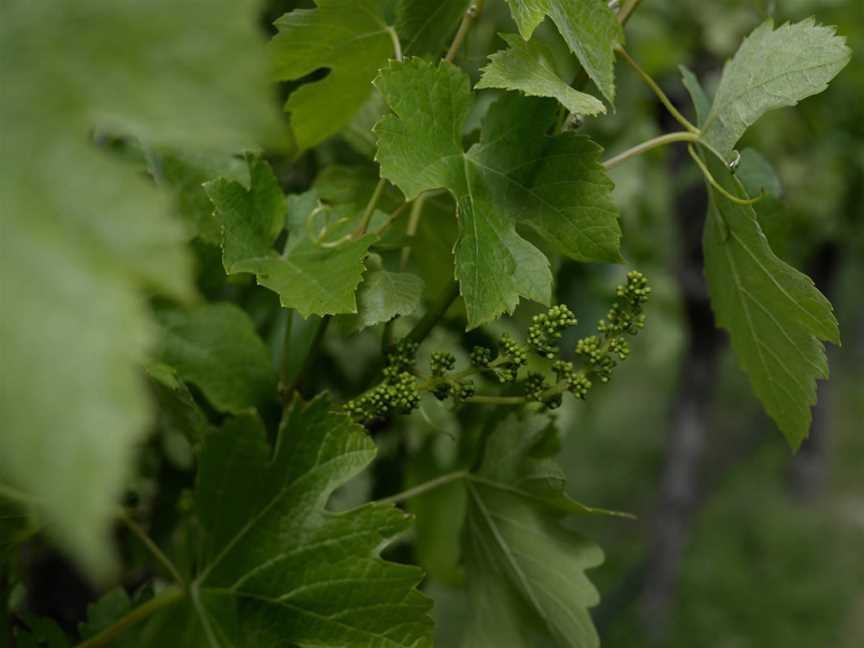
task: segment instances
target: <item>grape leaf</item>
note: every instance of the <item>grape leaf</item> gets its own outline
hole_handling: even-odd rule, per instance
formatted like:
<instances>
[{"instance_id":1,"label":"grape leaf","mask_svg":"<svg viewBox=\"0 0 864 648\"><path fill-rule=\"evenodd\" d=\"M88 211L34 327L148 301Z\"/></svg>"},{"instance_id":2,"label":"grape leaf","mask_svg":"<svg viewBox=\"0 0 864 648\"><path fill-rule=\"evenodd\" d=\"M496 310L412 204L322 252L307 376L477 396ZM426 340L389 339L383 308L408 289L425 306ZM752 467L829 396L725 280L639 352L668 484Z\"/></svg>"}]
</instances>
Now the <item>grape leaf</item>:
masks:
<instances>
[{"instance_id":1,"label":"grape leaf","mask_svg":"<svg viewBox=\"0 0 864 648\"><path fill-rule=\"evenodd\" d=\"M461 229L455 250L456 273L466 305L470 329L514 309L520 296L548 304L552 278L545 255L517 233L517 225L534 230L559 252L579 261L619 261L617 210L609 197L612 185L599 161L600 148L588 139L570 133L551 138L545 135L555 118L556 104L552 101L506 95L492 106L485 120L480 141L465 153L460 134L473 102L467 75L445 61L435 65L416 58L403 63L391 63L374 82L395 114L384 117L375 127L379 142L377 155L382 175L394 183L411 199L428 189L446 188L456 200Z\"/></svg>"},{"instance_id":2,"label":"grape leaf","mask_svg":"<svg viewBox=\"0 0 864 648\"><path fill-rule=\"evenodd\" d=\"M225 177L236 180L248 187L250 181L248 166L244 160L229 156L195 154L183 152L164 152L154 155L156 159L156 174L157 182L163 183L172 189L175 194L176 213L187 224L190 235L213 245L218 245L222 242L221 227L213 212L213 207L203 187L204 183L214 178Z\"/></svg>"},{"instance_id":3,"label":"grape leaf","mask_svg":"<svg viewBox=\"0 0 864 648\"><path fill-rule=\"evenodd\" d=\"M3 80L0 122L16 126L4 129L0 177L2 246L0 268L5 311L0 328L0 352L7 372L0 393L0 479L32 495L51 535L93 576L103 576L112 564L109 529L118 496L126 482L135 445L147 428L151 412L143 380L136 368L155 338L144 298L156 291L183 299L191 294L189 263L182 245L186 233L171 217L168 196L154 189L136 172L96 148L89 136L94 130L135 136L151 144L225 151L266 142L278 132L278 111L270 105L265 46L256 33L256 3L220 0L202 12L200 5L166 0L119 4L105 0L68 0L46 3L9 0L0 4L0 76Z\"/></svg>"},{"instance_id":4,"label":"grape leaf","mask_svg":"<svg viewBox=\"0 0 864 648\"><path fill-rule=\"evenodd\" d=\"M363 328L389 321L397 316L412 315L419 307L422 301L424 281L412 273L392 272L384 270L375 270L368 272L358 291L359 314L357 318L357 328Z\"/></svg>"},{"instance_id":5,"label":"grape leaf","mask_svg":"<svg viewBox=\"0 0 864 648\"><path fill-rule=\"evenodd\" d=\"M361 280L368 248L376 240L372 234L325 245L308 235L306 221L311 211L317 208L322 221L344 222L334 235L338 237L346 233L345 224L349 225L354 214L352 207L334 208L318 205L317 196L313 191L287 202L269 165L264 160L249 160L251 184L248 189L235 180L220 178L206 183L205 188L215 208L223 229L223 264L227 273L254 273L259 283L279 294L282 305L287 308L294 308L305 317L311 314L321 315L357 312L355 292ZM288 239L281 255L273 249L274 240L287 222L289 231Z\"/></svg>"},{"instance_id":6,"label":"grape leaf","mask_svg":"<svg viewBox=\"0 0 864 648\"><path fill-rule=\"evenodd\" d=\"M383 14L389 0L316 0L317 9L298 9L284 15L275 22L278 32L271 42L271 51L277 80L297 80L322 68L327 68L328 74L323 79L307 83L292 92L285 105L285 110L290 113L292 127L299 150L304 150L317 144L346 126L355 114L371 97L373 90L371 83L378 70L393 53L395 34Z\"/></svg>"},{"instance_id":7,"label":"grape leaf","mask_svg":"<svg viewBox=\"0 0 864 648\"><path fill-rule=\"evenodd\" d=\"M794 106L800 101L825 90L828 84L850 60L851 53L843 38L837 36L834 28L816 24L812 17L795 24L784 24L775 30L773 20L768 19L746 38L732 59L726 64L711 110L702 127L704 141L724 156L729 156L737 142L748 128L768 111L786 106Z\"/></svg>"},{"instance_id":8,"label":"grape leaf","mask_svg":"<svg viewBox=\"0 0 864 648\"><path fill-rule=\"evenodd\" d=\"M548 15L593 82L610 103L614 105L615 93L614 76L615 46L623 40L623 31L615 13L604 0L569 0L565 2L554 0L507 0L520 33L524 40L528 40L541 22Z\"/></svg>"},{"instance_id":9,"label":"grape leaf","mask_svg":"<svg viewBox=\"0 0 864 648\"><path fill-rule=\"evenodd\" d=\"M441 54L451 39L462 17L469 6L471 0L399 0L397 11L396 30L403 42L403 49L406 55Z\"/></svg>"},{"instance_id":10,"label":"grape leaf","mask_svg":"<svg viewBox=\"0 0 864 648\"><path fill-rule=\"evenodd\" d=\"M711 110L712 101L708 96L698 79L692 71L685 66L682 65L678 67L682 77L682 82L688 92L695 109L697 118L697 125L701 127Z\"/></svg>"},{"instance_id":11,"label":"grape leaf","mask_svg":"<svg viewBox=\"0 0 864 648\"><path fill-rule=\"evenodd\" d=\"M550 457L557 451L557 432L539 417L525 422L511 417L490 436L481 468L465 481L468 503L463 536L465 568L469 599L473 610L464 645L515 648L553 645L571 648L594 648L600 644L587 609L599 603L599 594L583 572L602 563L603 554L600 548L560 524L560 519L566 512L587 510L565 496L563 473Z\"/></svg>"},{"instance_id":12,"label":"grape leaf","mask_svg":"<svg viewBox=\"0 0 864 648\"><path fill-rule=\"evenodd\" d=\"M141 635L140 646L175 645L180 635L184 646L284 646L431 647L431 623L427 615L431 603L415 589L423 574L416 567L385 562L378 556L383 546L409 525L409 518L393 506L373 503L339 514L324 508L334 490L368 465L375 455L375 446L365 432L345 415L334 412L328 398L319 398L308 404L293 403L288 409L273 448L268 443L264 427L255 415L238 416L206 439L200 459L194 505L203 531L201 568L190 587L190 598L157 615Z\"/></svg>"},{"instance_id":13,"label":"grape leaf","mask_svg":"<svg viewBox=\"0 0 864 648\"><path fill-rule=\"evenodd\" d=\"M508 43L509 49L492 54L488 65L481 70L481 77L475 88L496 88L520 91L530 96L555 98L571 113L582 115L594 115L606 112L605 105L589 94L575 90L561 78L554 68L552 55L542 43L536 40L527 42L515 35L502 34L502 38Z\"/></svg>"},{"instance_id":14,"label":"grape leaf","mask_svg":"<svg viewBox=\"0 0 864 648\"><path fill-rule=\"evenodd\" d=\"M704 235L705 268L712 305L718 324L728 330L738 362L749 377L754 391L793 449L797 449L808 434L811 420L810 406L816 402L816 378L828 378L828 367L822 340L840 344L838 325L829 302L816 288L810 278L785 263L773 253L762 231L752 207L734 203L712 189L708 219ZM719 164L714 164L716 177L723 177L728 189L732 185L728 172Z\"/></svg>"},{"instance_id":15,"label":"grape leaf","mask_svg":"<svg viewBox=\"0 0 864 648\"><path fill-rule=\"evenodd\" d=\"M243 310L229 303L210 303L186 309L165 310L157 314L163 329L159 354L160 360L175 370L180 379L198 386L213 406L220 411L236 413L264 404L275 395L276 379L267 347L258 335L250 318Z\"/></svg>"}]
</instances>

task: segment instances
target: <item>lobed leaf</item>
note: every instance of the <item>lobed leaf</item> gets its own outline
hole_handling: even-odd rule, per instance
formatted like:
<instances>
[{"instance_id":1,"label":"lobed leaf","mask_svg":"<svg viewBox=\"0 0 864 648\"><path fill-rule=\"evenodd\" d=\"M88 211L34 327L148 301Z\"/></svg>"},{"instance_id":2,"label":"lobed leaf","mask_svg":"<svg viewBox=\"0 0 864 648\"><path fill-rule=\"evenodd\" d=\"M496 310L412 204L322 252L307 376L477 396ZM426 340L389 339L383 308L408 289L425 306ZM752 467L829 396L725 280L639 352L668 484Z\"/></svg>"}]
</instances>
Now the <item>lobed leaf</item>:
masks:
<instances>
[{"instance_id":1,"label":"lobed leaf","mask_svg":"<svg viewBox=\"0 0 864 648\"><path fill-rule=\"evenodd\" d=\"M529 96L556 98L570 113L581 115L594 115L607 112L605 106L593 96L574 89L560 77L554 68L552 56L544 45L536 40L527 42L514 35L502 34L502 38L508 43L509 49L491 55L489 64L481 70L481 77L475 88L495 88L520 91Z\"/></svg>"},{"instance_id":2,"label":"lobed leaf","mask_svg":"<svg viewBox=\"0 0 864 648\"><path fill-rule=\"evenodd\" d=\"M445 187L456 201L461 230L455 247L456 273L466 305L470 329L514 309L521 296L548 304L552 279L547 257L517 232L517 226L533 230L561 253L580 261L619 261L617 211L610 199L612 185L599 161L600 148L588 139L571 134L549 137L545 133L555 118L555 103L506 95L491 108L484 123L479 142L465 153L460 134L473 102L467 75L445 62L435 65L416 58L402 64L391 63L375 82L395 114L384 117L375 128L379 140L378 155L382 176L394 182L411 200L424 191Z\"/></svg>"},{"instance_id":3,"label":"lobed leaf","mask_svg":"<svg viewBox=\"0 0 864 648\"><path fill-rule=\"evenodd\" d=\"M278 32L270 43L276 80L294 81L325 67L328 73L323 79L307 83L292 92L284 107L290 115L297 146L301 151L314 146L342 129L371 97L373 90L371 82L386 60L394 54L393 36L384 14L388 0L316 0L317 9L297 9L284 15L275 22Z\"/></svg>"},{"instance_id":4,"label":"lobed leaf","mask_svg":"<svg viewBox=\"0 0 864 648\"><path fill-rule=\"evenodd\" d=\"M565 2L554 0L507 0L522 38L527 41L542 21L548 15L593 82L610 103L614 105L615 93L614 76L615 48L623 39L623 32L615 13L604 0L569 0Z\"/></svg>"},{"instance_id":5,"label":"lobed leaf","mask_svg":"<svg viewBox=\"0 0 864 648\"><path fill-rule=\"evenodd\" d=\"M259 283L279 294L281 304L287 308L294 308L306 318L311 314L321 315L357 312L355 293L363 274L365 257L375 237L370 235L326 245L310 236L307 220L316 208L325 222L334 221L341 227L335 236L348 233L344 226L350 225L354 214L350 206L345 209L331 209L318 204L315 191L286 200L271 169L265 161L249 159L251 184L248 189L237 181L222 178L206 183L205 188L216 210L216 215L222 226L223 264L227 273L253 273ZM279 255L273 247L275 240L286 224L289 231L283 253Z\"/></svg>"},{"instance_id":6,"label":"lobed leaf","mask_svg":"<svg viewBox=\"0 0 864 648\"><path fill-rule=\"evenodd\" d=\"M828 378L828 366L822 341L840 342L839 329L830 303L814 285L811 279L779 259L771 249L760 227L752 206L738 205L712 189L704 239L705 268L712 304L718 324L728 330L738 362L748 375L754 391L793 449L797 449L808 434L811 420L810 408L816 401L816 378ZM728 172L724 171L727 188L731 186ZM719 173L723 167L715 165Z\"/></svg>"},{"instance_id":7,"label":"lobed leaf","mask_svg":"<svg viewBox=\"0 0 864 648\"><path fill-rule=\"evenodd\" d=\"M157 615L140 635L139 646L173 645L182 637L183 646L333 646L431 648L430 602L415 589L423 574L417 568L385 561L378 557L382 548L409 525L409 518L393 506L372 503L340 514L325 509L332 492L367 466L375 455L375 446L365 432L344 414L335 413L328 398L319 398L308 404L295 403L287 409L274 447L269 446L261 420L249 414L229 420L223 428L207 438L200 458L194 505L204 534L198 570L186 601Z\"/></svg>"},{"instance_id":8,"label":"lobed leaf","mask_svg":"<svg viewBox=\"0 0 864 648\"><path fill-rule=\"evenodd\" d=\"M557 433L543 421L540 428L536 420L524 421L511 417L490 436L483 463L475 476L466 480L467 510L463 534L464 560L469 599L473 610L465 641L466 646L502 646L516 648L550 645L572 648L596 647L600 644L588 610L599 602L599 594L583 572L602 563L603 554L600 548L560 524L561 517L569 511L589 510L565 496L563 474L551 458Z\"/></svg>"}]
</instances>

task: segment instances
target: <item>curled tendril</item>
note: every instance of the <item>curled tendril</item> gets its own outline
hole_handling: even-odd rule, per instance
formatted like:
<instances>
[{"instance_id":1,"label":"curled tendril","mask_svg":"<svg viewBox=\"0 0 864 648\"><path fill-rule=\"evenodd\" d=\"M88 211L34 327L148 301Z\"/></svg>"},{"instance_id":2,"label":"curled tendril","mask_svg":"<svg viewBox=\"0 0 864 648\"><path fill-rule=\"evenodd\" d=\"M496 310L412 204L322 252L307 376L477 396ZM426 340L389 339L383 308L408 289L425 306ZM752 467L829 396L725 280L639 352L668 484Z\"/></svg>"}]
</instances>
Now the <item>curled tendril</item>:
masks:
<instances>
[{"instance_id":1,"label":"curled tendril","mask_svg":"<svg viewBox=\"0 0 864 648\"><path fill-rule=\"evenodd\" d=\"M326 240L332 231L348 222L348 218L341 218L331 223L326 223L316 231L315 222L319 215L327 210L328 206L320 202L309 212L304 221L304 227L307 237L317 245L323 248L330 248L335 247L351 239L351 235L347 234L330 241Z\"/></svg>"},{"instance_id":2,"label":"curled tendril","mask_svg":"<svg viewBox=\"0 0 864 648\"><path fill-rule=\"evenodd\" d=\"M740 205L752 205L760 201L764 196L764 192L760 192L760 194L754 198L748 199L742 199L732 194L723 187L714 177L703 161L698 155L691 144L688 148L689 154L699 167L705 178L713 188L730 201Z\"/></svg>"}]
</instances>

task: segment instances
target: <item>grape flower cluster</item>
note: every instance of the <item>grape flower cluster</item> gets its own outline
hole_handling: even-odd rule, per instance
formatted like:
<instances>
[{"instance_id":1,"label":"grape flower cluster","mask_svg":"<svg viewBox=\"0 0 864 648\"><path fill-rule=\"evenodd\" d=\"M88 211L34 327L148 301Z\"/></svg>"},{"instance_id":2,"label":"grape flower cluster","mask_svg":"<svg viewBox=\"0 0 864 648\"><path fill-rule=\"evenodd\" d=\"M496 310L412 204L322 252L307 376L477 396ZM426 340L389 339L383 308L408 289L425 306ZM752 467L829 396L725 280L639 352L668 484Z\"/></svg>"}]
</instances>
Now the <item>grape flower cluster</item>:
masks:
<instances>
[{"instance_id":1,"label":"grape flower cluster","mask_svg":"<svg viewBox=\"0 0 864 648\"><path fill-rule=\"evenodd\" d=\"M548 364L547 374L532 370L519 385L522 395L516 402L537 403L545 410L560 407L565 391L584 400L594 385L609 382L617 364L629 357L630 349L626 337L638 334L645 324L643 307L651 292L646 279L640 272L632 271L627 276L625 283L617 288L612 306L597 326L597 333L578 340L573 351L575 362L561 357L560 345L565 330L577 324L577 318L567 305L557 305L533 317L528 330L527 342L524 346L507 334L501 335L496 350L481 346L474 347L469 356L471 368L456 373L456 357L448 352L431 353L429 379L419 381L415 371L417 343L404 340L395 346L388 355L382 383L344 405L345 410L356 421L365 425L387 418L394 414L407 414L417 408L420 402L419 391L429 391L441 401L451 397L457 404L474 398L474 402L495 402L487 397L475 397L475 384L467 377L480 373L490 374L503 384L518 383L521 369L528 365L529 350Z\"/></svg>"},{"instance_id":2,"label":"grape flower cluster","mask_svg":"<svg viewBox=\"0 0 864 648\"><path fill-rule=\"evenodd\" d=\"M418 407L420 400L415 376L412 372L415 362L418 345L412 341L402 340L388 353L386 366L383 371L384 380L380 384L358 397L344 404L344 411L358 423L366 425L385 419L394 414L408 414Z\"/></svg>"}]
</instances>

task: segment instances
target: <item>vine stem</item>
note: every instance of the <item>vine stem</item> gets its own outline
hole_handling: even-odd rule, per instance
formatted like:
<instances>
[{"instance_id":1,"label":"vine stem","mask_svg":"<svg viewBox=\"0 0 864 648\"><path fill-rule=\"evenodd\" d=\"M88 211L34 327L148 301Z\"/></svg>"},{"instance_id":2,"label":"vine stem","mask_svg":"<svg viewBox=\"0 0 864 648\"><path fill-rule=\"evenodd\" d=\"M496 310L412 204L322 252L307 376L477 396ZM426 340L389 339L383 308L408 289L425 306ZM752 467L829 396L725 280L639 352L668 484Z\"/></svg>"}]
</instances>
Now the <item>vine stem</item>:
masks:
<instances>
[{"instance_id":1,"label":"vine stem","mask_svg":"<svg viewBox=\"0 0 864 648\"><path fill-rule=\"evenodd\" d=\"M668 97L650 75L642 69L636 61L628 54L624 48L619 45L615 49L616 53L628 63L637 73L640 77L652 90L673 118L677 121L688 131L695 134L700 134L699 129L695 126L680 113Z\"/></svg>"},{"instance_id":2,"label":"vine stem","mask_svg":"<svg viewBox=\"0 0 864 648\"><path fill-rule=\"evenodd\" d=\"M623 25L626 23L639 6L642 0L627 0L625 4L622 7L618 14L618 20Z\"/></svg>"},{"instance_id":3,"label":"vine stem","mask_svg":"<svg viewBox=\"0 0 864 648\"><path fill-rule=\"evenodd\" d=\"M141 526L130 516L128 512L122 511L119 516L121 520L148 550L178 585L185 588L185 582L179 571L173 563L164 553Z\"/></svg>"},{"instance_id":4,"label":"vine stem","mask_svg":"<svg viewBox=\"0 0 864 648\"><path fill-rule=\"evenodd\" d=\"M367 204L360 222L353 235L353 238L359 238L366 234L369 225L373 214L382 194L387 181L382 177L378 181L371 197Z\"/></svg>"},{"instance_id":5,"label":"vine stem","mask_svg":"<svg viewBox=\"0 0 864 648\"><path fill-rule=\"evenodd\" d=\"M619 164L653 149L672 143L681 142L687 142L692 143L698 141L700 135L687 131L680 131L666 134L656 137L641 143L605 161L602 165L607 169L611 169Z\"/></svg>"},{"instance_id":6,"label":"vine stem","mask_svg":"<svg viewBox=\"0 0 864 648\"><path fill-rule=\"evenodd\" d=\"M474 0L464 14L456 34L445 56L447 62L452 63L460 50L471 28L483 11L485 0Z\"/></svg>"},{"instance_id":7,"label":"vine stem","mask_svg":"<svg viewBox=\"0 0 864 648\"><path fill-rule=\"evenodd\" d=\"M163 608L169 607L177 603L185 597L185 591L178 587L171 587L164 590L158 595L136 608L116 622L93 637L78 644L76 648L100 648L108 645L132 625L144 620Z\"/></svg>"},{"instance_id":8,"label":"vine stem","mask_svg":"<svg viewBox=\"0 0 864 648\"><path fill-rule=\"evenodd\" d=\"M416 497L455 481L467 478L470 473L466 470L460 470L446 474L391 496L376 501L375 504L395 504L411 498Z\"/></svg>"},{"instance_id":9,"label":"vine stem","mask_svg":"<svg viewBox=\"0 0 864 648\"><path fill-rule=\"evenodd\" d=\"M519 405L528 402L524 396L514 396L512 397L504 396L480 395L476 395L465 398L463 402L468 403L498 405Z\"/></svg>"},{"instance_id":10,"label":"vine stem","mask_svg":"<svg viewBox=\"0 0 864 648\"><path fill-rule=\"evenodd\" d=\"M452 282L438 300L407 335L405 339L412 341L418 344L422 342L429 334L459 295L459 288L457 282Z\"/></svg>"}]
</instances>

